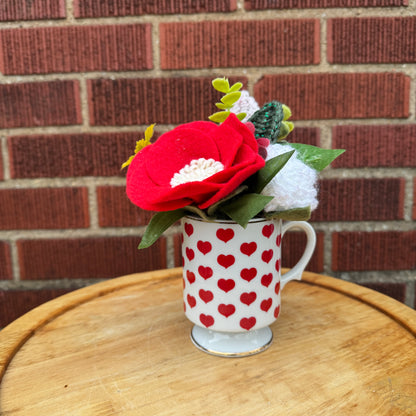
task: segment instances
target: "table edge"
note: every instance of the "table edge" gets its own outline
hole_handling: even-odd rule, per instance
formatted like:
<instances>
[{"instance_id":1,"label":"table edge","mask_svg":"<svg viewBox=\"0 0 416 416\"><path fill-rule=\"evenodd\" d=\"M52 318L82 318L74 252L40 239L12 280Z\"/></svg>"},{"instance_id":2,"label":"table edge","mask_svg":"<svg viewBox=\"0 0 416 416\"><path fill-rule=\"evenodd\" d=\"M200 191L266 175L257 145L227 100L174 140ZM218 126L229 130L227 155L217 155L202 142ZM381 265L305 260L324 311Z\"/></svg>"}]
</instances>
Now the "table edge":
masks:
<instances>
[{"instance_id":1,"label":"table edge","mask_svg":"<svg viewBox=\"0 0 416 416\"><path fill-rule=\"evenodd\" d=\"M68 293L43 304L26 313L11 323L0 331L0 383L10 362L21 347L37 330L47 323L68 311L80 305L93 299L127 287L155 280L167 280L180 278L182 274L182 267L132 274L94 284ZM305 271L302 276L301 283L313 285L337 292L360 301L378 310L388 316L416 337L416 311L396 300L378 292L357 284L332 277ZM283 273L288 269L282 269Z\"/></svg>"}]
</instances>

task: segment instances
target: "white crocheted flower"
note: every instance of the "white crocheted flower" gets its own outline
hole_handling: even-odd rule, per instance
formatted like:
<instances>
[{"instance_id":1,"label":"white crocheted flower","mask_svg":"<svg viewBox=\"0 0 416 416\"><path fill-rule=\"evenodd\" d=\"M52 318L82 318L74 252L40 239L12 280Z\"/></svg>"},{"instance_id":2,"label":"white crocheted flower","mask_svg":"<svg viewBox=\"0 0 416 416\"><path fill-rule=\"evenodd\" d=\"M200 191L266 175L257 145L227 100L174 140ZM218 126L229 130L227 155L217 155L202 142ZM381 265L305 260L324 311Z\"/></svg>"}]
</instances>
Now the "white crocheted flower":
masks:
<instances>
[{"instance_id":1,"label":"white crocheted flower","mask_svg":"<svg viewBox=\"0 0 416 416\"><path fill-rule=\"evenodd\" d=\"M317 187L318 173L297 158L297 152L295 152L283 168L262 191L262 195L274 196L274 199L266 205L265 210L266 212L287 210L297 208L301 208L310 206L312 211L318 207L318 201L317 197L318 191ZM267 160L289 151L293 150L289 145L273 144L267 147Z\"/></svg>"},{"instance_id":2,"label":"white crocheted flower","mask_svg":"<svg viewBox=\"0 0 416 416\"><path fill-rule=\"evenodd\" d=\"M248 91L243 90L239 99L233 106L230 111L236 114L242 113L246 113L246 117L241 122L247 122L250 117L260 108L258 104L254 98L250 96Z\"/></svg>"}]
</instances>

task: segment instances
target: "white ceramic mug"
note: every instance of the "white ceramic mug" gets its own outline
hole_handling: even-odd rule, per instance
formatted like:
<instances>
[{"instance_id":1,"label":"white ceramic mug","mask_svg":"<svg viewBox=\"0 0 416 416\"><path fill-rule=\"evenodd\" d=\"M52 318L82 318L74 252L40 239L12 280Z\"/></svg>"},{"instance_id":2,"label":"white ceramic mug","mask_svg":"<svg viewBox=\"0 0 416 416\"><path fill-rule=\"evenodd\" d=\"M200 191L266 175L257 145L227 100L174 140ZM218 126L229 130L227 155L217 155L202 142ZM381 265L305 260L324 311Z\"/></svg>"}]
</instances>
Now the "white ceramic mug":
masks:
<instances>
[{"instance_id":1,"label":"white ceramic mug","mask_svg":"<svg viewBox=\"0 0 416 416\"><path fill-rule=\"evenodd\" d=\"M284 224L279 220L254 219L244 228L232 221L222 221L208 222L196 217L184 217L182 221L183 241L182 245L184 289L184 306L186 317L196 325L192 331L192 339L197 347L212 354L232 356L249 355L265 349L271 344L272 333L269 327L279 316L281 304L280 291L288 281L300 278L313 253L316 242L316 235L311 225L306 222L288 222ZM293 228L299 228L306 232L307 236L306 248L299 262L288 272L281 277L281 248L282 238L286 231Z\"/></svg>"}]
</instances>

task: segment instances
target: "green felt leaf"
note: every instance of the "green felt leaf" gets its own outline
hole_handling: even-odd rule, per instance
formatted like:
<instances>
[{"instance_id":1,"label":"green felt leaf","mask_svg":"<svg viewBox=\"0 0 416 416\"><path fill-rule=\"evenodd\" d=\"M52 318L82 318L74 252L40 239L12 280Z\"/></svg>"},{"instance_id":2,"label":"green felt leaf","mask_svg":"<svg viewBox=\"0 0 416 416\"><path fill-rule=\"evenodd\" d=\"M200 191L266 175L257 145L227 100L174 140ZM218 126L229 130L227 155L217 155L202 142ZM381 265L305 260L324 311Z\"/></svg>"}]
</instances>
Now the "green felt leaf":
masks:
<instances>
[{"instance_id":1,"label":"green felt leaf","mask_svg":"<svg viewBox=\"0 0 416 416\"><path fill-rule=\"evenodd\" d=\"M292 155L293 155L294 151L289 151L285 153L268 160L263 168L256 173L255 180L254 189L256 193L260 193L264 188L276 175L285 165Z\"/></svg>"},{"instance_id":2,"label":"green felt leaf","mask_svg":"<svg viewBox=\"0 0 416 416\"><path fill-rule=\"evenodd\" d=\"M249 188L245 185L240 185L239 187L225 197L213 204L207 209L207 214L210 216L214 215L218 208L227 201L228 201Z\"/></svg>"},{"instance_id":3,"label":"green felt leaf","mask_svg":"<svg viewBox=\"0 0 416 416\"><path fill-rule=\"evenodd\" d=\"M233 92L238 91L243 87L243 84L241 82L237 82L231 86L229 90L229 92Z\"/></svg>"},{"instance_id":4,"label":"green felt leaf","mask_svg":"<svg viewBox=\"0 0 416 416\"><path fill-rule=\"evenodd\" d=\"M216 107L222 110L226 110L228 108L225 104L221 103L216 103L216 105L215 103Z\"/></svg>"},{"instance_id":5,"label":"green felt leaf","mask_svg":"<svg viewBox=\"0 0 416 416\"><path fill-rule=\"evenodd\" d=\"M265 218L270 219L280 219L290 221L306 221L310 219L311 213L311 207L304 207L302 208L296 208L288 210L282 211L267 212L265 215Z\"/></svg>"},{"instance_id":6,"label":"green felt leaf","mask_svg":"<svg viewBox=\"0 0 416 416\"><path fill-rule=\"evenodd\" d=\"M219 210L224 213L244 228L245 228L250 220L263 210L266 205L274 198L270 196L266 196L252 193L250 194L244 194L234 199L228 203L221 206Z\"/></svg>"},{"instance_id":7,"label":"green felt leaf","mask_svg":"<svg viewBox=\"0 0 416 416\"><path fill-rule=\"evenodd\" d=\"M238 113L237 116L237 118L241 121L245 119L243 118L245 118L247 114L243 112L242 113Z\"/></svg>"},{"instance_id":8,"label":"green felt leaf","mask_svg":"<svg viewBox=\"0 0 416 416\"><path fill-rule=\"evenodd\" d=\"M225 96L221 98L221 102L227 106L227 108L230 108L237 102L241 95L241 92L232 92L225 95Z\"/></svg>"},{"instance_id":9,"label":"green felt leaf","mask_svg":"<svg viewBox=\"0 0 416 416\"><path fill-rule=\"evenodd\" d=\"M215 113L209 117L209 121L210 120L217 123L221 123L225 121L226 119L231 113L230 111L221 111L223 112L219 112Z\"/></svg>"},{"instance_id":10,"label":"green felt leaf","mask_svg":"<svg viewBox=\"0 0 416 416\"><path fill-rule=\"evenodd\" d=\"M295 143L290 143L290 146L298 151L298 158L306 164L312 168L320 172L345 151L344 149L324 149L314 146L305 144Z\"/></svg>"},{"instance_id":11,"label":"green felt leaf","mask_svg":"<svg viewBox=\"0 0 416 416\"><path fill-rule=\"evenodd\" d=\"M218 92L228 93L230 89L230 87L228 79L224 78L217 78L212 81L212 84L215 90L220 91Z\"/></svg>"},{"instance_id":12,"label":"green felt leaf","mask_svg":"<svg viewBox=\"0 0 416 416\"><path fill-rule=\"evenodd\" d=\"M162 234L165 231L172 225L186 214L186 211L183 209L177 209L179 210L160 212L156 213L152 218L147 227L144 234L138 247L140 249L146 248L151 246Z\"/></svg>"}]
</instances>

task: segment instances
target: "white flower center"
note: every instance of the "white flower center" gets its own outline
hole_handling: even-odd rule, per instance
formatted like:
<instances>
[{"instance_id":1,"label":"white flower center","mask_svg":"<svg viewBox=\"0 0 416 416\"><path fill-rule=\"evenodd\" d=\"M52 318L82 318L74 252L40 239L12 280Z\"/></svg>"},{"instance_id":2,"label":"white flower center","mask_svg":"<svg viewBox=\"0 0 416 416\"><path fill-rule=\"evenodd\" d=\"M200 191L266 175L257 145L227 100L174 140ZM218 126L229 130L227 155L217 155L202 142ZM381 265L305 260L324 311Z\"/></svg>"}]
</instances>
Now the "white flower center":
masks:
<instances>
[{"instance_id":1,"label":"white flower center","mask_svg":"<svg viewBox=\"0 0 416 416\"><path fill-rule=\"evenodd\" d=\"M175 187L185 183L197 181L202 181L219 172L225 169L222 163L211 158L209 159L201 158L192 160L191 163L182 168L180 171L174 174L170 182L171 187Z\"/></svg>"}]
</instances>

